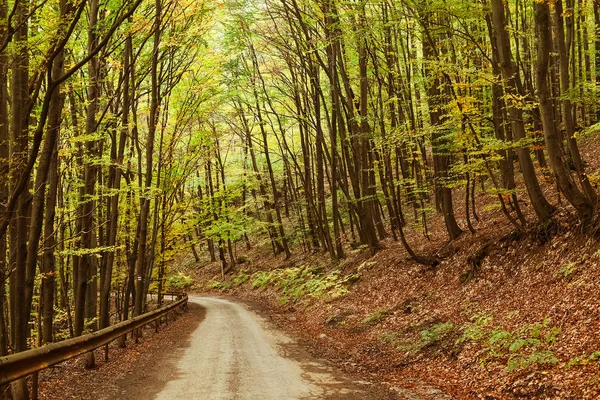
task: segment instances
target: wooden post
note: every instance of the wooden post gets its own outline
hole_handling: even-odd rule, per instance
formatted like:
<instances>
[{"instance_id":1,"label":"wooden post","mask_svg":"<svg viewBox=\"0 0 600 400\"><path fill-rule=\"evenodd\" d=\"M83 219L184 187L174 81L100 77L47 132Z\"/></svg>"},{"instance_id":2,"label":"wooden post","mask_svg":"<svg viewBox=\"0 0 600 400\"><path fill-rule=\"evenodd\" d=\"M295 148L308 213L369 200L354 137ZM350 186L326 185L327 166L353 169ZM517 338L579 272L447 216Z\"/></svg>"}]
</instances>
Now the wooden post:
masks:
<instances>
[{"instance_id":1,"label":"wooden post","mask_svg":"<svg viewBox=\"0 0 600 400\"><path fill-rule=\"evenodd\" d=\"M39 374L40 373L36 372L32 374L32 390L31 399L34 400L38 400L38 392Z\"/></svg>"},{"instance_id":2,"label":"wooden post","mask_svg":"<svg viewBox=\"0 0 600 400\"><path fill-rule=\"evenodd\" d=\"M126 340L127 336L126 334L119 337L118 342L119 347L124 348L126 347Z\"/></svg>"}]
</instances>

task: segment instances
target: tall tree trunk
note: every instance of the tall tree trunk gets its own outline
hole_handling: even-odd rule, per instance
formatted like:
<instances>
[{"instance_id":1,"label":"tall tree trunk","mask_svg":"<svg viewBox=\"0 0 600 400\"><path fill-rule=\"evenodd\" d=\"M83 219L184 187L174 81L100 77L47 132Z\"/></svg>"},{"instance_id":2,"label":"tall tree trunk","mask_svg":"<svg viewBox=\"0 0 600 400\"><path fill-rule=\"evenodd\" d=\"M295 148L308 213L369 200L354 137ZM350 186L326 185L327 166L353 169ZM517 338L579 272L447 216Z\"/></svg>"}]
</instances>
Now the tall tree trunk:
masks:
<instances>
[{"instance_id":1,"label":"tall tree trunk","mask_svg":"<svg viewBox=\"0 0 600 400\"><path fill-rule=\"evenodd\" d=\"M572 161L576 171L584 193L590 203L590 207L594 207L597 202L597 195L590 182L585 172L584 163L577 144L575 126L575 122L572 105L567 94L571 88L569 76L569 49L565 41L562 0L555 0L554 5L553 22L556 34L555 40L558 42L560 70L560 83L563 97L562 102L562 112L563 122L565 126L567 142ZM576 199L577 203L583 203L585 199ZM568 20L572 22L572 14L574 10L570 9L571 16ZM574 38L570 37L569 45L575 47L571 43ZM589 211L579 210L585 214Z\"/></svg>"},{"instance_id":2,"label":"tall tree trunk","mask_svg":"<svg viewBox=\"0 0 600 400\"><path fill-rule=\"evenodd\" d=\"M595 51L595 59L594 57L595 71L596 95L597 98L600 98L600 0L593 0L594 19L595 37L594 47ZM595 108L596 113L595 118L595 123L600 122L600 104L596 103Z\"/></svg>"},{"instance_id":3,"label":"tall tree trunk","mask_svg":"<svg viewBox=\"0 0 600 400\"><path fill-rule=\"evenodd\" d=\"M110 326L110 294L113 266L115 257L118 227L119 206L120 192L123 163L127 137L129 133L130 88L130 66L132 55L132 40L131 35L128 35L125 42L123 70L123 76L122 97L123 95L122 107L121 126L118 144L114 140L111 149L111 158L112 162L109 171L109 186L112 190L112 195L108 198L107 205L107 211L109 215L108 225L106 229L107 233L107 239L106 244L108 251L104 254L101 271L100 314L100 329Z\"/></svg>"},{"instance_id":4,"label":"tall tree trunk","mask_svg":"<svg viewBox=\"0 0 600 400\"><path fill-rule=\"evenodd\" d=\"M256 116L262 136L263 141L262 145L264 154L272 192L272 207L275 212L277 223L277 231L279 235L280 242L287 258L291 257L291 254L283 225L279 204L279 192L277 188L270 155L267 134L259 100L256 82L256 78L253 77L252 81L254 100L255 98ZM260 80L260 73L258 61L254 47L249 38L249 47L255 72Z\"/></svg>"},{"instance_id":5,"label":"tall tree trunk","mask_svg":"<svg viewBox=\"0 0 600 400\"><path fill-rule=\"evenodd\" d=\"M151 93L149 119L149 123L146 144L146 160L143 192L140 198L139 239L136 270L136 285L135 308L135 315L140 315L143 313L145 285L144 277L146 276L148 223L150 210L150 191L152 184L153 160L153 156L155 136L159 115L160 98L159 73L158 69L159 59L159 49L161 38L162 0L155 0L154 42L151 63Z\"/></svg>"},{"instance_id":6,"label":"tall tree trunk","mask_svg":"<svg viewBox=\"0 0 600 400\"><path fill-rule=\"evenodd\" d=\"M511 126L505 124L504 114L505 104L503 100L503 90L501 81L492 83L492 110L494 130L497 139L509 142L513 140L512 135ZM516 188L514 168L514 150L511 148L499 152L502 157L500 161L500 167L502 186L512 192L511 196L513 206L521 223L524 225L526 221L520 207L516 192ZM501 78L501 72L497 42L492 25L491 15L486 14L486 21L492 46L492 69L494 76Z\"/></svg>"},{"instance_id":7,"label":"tall tree trunk","mask_svg":"<svg viewBox=\"0 0 600 400\"><path fill-rule=\"evenodd\" d=\"M275 254L278 254L284 251L283 245L279 239L274 224L272 213L272 209L273 207L268 199L267 191L258 165L254 148L252 137L252 133L242 107L240 103L238 106L238 113L243 126L246 147L250 156L252 166L258 185L260 194L263 199L264 208L266 208L267 228Z\"/></svg>"},{"instance_id":8,"label":"tall tree trunk","mask_svg":"<svg viewBox=\"0 0 600 400\"><path fill-rule=\"evenodd\" d=\"M359 105L360 125L358 142L359 158L360 178L362 193L362 197L356 200L360 203L359 211L359 215L363 237L363 243L368 245L373 254L378 248L378 242L375 223L376 214L375 184L372 173L374 167L372 156L372 134L370 125L368 121L368 97L369 91L368 84L367 65L368 61L367 54L367 46L366 37L362 36L359 40L358 49L360 90ZM365 4L360 4L359 25L359 31L363 32L366 28L365 13Z\"/></svg>"},{"instance_id":9,"label":"tall tree trunk","mask_svg":"<svg viewBox=\"0 0 600 400\"><path fill-rule=\"evenodd\" d=\"M55 223L58 182L58 148L55 146L52 156L49 173L47 181L46 210L44 221L43 248L43 253L41 267L42 279L41 288L42 332L42 341L45 343L53 342L54 298L55 297L56 279L56 261L54 253L57 241L55 231Z\"/></svg>"},{"instance_id":10,"label":"tall tree trunk","mask_svg":"<svg viewBox=\"0 0 600 400\"><path fill-rule=\"evenodd\" d=\"M334 4L334 0L325 0L325 23L326 35L329 42L327 47L329 72L331 91L331 105L332 113L330 133L331 159L331 196L332 206L334 242L332 247L335 247L335 256L339 259L344 258L344 253L341 240L340 231L340 225L337 217L340 213L338 203L337 182L338 168L337 164L338 160L337 149L337 132L338 122L342 124L342 121L338 121L339 109L339 88L337 79L333 78L337 73L337 53L336 55L337 46L330 42L334 40L334 33L333 20L329 14L335 9Z\"/></svg>"},{"instance_id":11,"label":"tall tree trunk","mask_svg":"<svg viewBox=\"0 0 600 400\"><path fill-rule=\"evenodd\" d=\"M550 102L550 93L547 82L549 57L552 48L550 26L550 15L549 6L546 1L534 3L535 11L535 19L538 38L538 54L537 73L536 71L540 108L544 129L545 140L551 166L555 174L560 190L564 193L566 197L576 209L582 221L589 222L593 216L593 209L588 200L578 189L571 178L561 151L556 132L556 127L552 118L551 110L552 106Z\"/></svg>"},{"instance_id":12,"label":"tall tree trunk","mask_svg":"<svg viewBox=\"0 0 600 400\"><path fill-rule=\"evenodd\" d=\"M39 168L47 168L47 191L45 201L46 210L43 225L43 241L42 245L43 251L41 267L42 276L41 291L41 303L43 327L42 340L45 344L53 341L54 298L55 288L55 258L54 254L56 244L55 221L58 186L58 172L59 168L58 153L58 140L65 95L61 90L61 84L55 88L51 99L46 137L39 164ZM53 63L52 72L53 79L59 78L63 75L64 49L60 49L58 54ZM60 5L63 18L69 11L67 1L62 0ZM45 163L46 151L51 152L49 163ZM37 252L37 248L32 251Z\"/></svg>"},{"instance_id":13,"label":"tall tree trunk","mask_svg":"<svg viewBox=\"0 0 600 400\"><path fill-rule=\"evenodd\" d=\"M8 74L9 60L8 55L4 50L0 54L0 176L5 177L9 177L9 126L8 103ZM6 355L9 343L8 330L7 332L8 325L5 317L4 308L6 301L7 254L8 246L6 233L0 236L0 356ZM5 205L8 200L9 194L9 179L0 179L0 218L5 217L6 209ZM8 0L0 0L0 37L5 37L8 33L7 17L8 13Z\"/></svg>"},{"instance_id":14,"label":"tall tree trunk","mask_svg":"<svg viewBox=\"0 0 600 400\"><path fill-rule=\"evenodd\" d=\"M13 37L15 45L15 53L13 57L11 92L11 123L10 154L11 168L10 173L12 190L17 184L25 168L28 152L29 96L28 90L29 68L28 25L29 2L20 1L16 4L15 11L17 28ZM10 261L9 268L12 272L10 277L11 327L12 342L15 352L20 352L27 349L28 327L28 318L29 312L26 301L26 273L28 222L30 212L29 193L25 191L19 195L16 212L10 223ZM13 396L17 399L28 399L26 381L22 379L12 383Z\"/></svg>"},{"instance_id":15,"label":"tall tree trunk","mask_svg":"<svg viewBox=\"0 0 600 400\"><path fill-rule=\"evenodd\" d=\"M80 257L77 281L78 288L75 315L75 333L78 337L88 328L93 331L97 329L96 317L97 313L97 259L91 254L96 244L94 225L95 198L95 188L97 177L97 168L93 159L98 156L97 151L98 143L94 138L97 128L97 114L99 106L100 90L100 61L98 56L94 56L89 61L88 68L89 84L87 90L86 131L84 175L83 194L81 208L81 235L80 244L85 253ZM98 0L89 0L88 54L92 53L93 49L98 45L99 39L97 30L98 24L99 4ZM94 352L89 352L86 357L85 366L89 369L95 365ZM85 319L91 322L89 326L85 326Z\"/></svg>"},{"instance_id":16,"label":"tall tree trunk","mask_svg":"<svg viewBox=\"0 0 600 400\"><path fill-rule=\"evenodd\" d=\"M491 0L492 10L492 23L498 46L498 52L502 75L506 94L512 98L509 107L509 112L512 132L516 141L524 140L526 136L522 108L511 103L517 99L525 94L519 92L515 75L516 71L513 65L512 56L504 8L504 4L502 0ZM541 189L529 151L528 147L521 146L517 149L517 153L526 188L533 207L540 222L544 222L549 219L554 211L554 207L546 200Z\"/></svg>"},{"instance_id":17,"label":"tall tree trunk","mask_svg":"<svg viewBox=\"0 0 600 400\"><path fill-rule=\"evenodd\" d=\"M54 242L53 232L56 200L57 162L57 144L60 127L62 110L64 102L64 95L60 91L60 85L53 90L51 95L45 141L39 159L34 188L26 265L26 297L25 302L22 306L26 308L26 319L29 320L33 295L40 240L44 224L48 224L49 241ZM52 327L51 323L53 310L54 278L54 261L51 257L43 257L46 262L41 264L49 270L42 272L42 299L44 316L48 318L50 323L50 331L44 330L42 337L45 342L52 341ZM52 79L59 79L63 73L64 51L62 48L54 60L52 67ZM63 1L61 5L61 16L66 16L68 5ZM48 176L52 174L53 186L49 188L46 195ZM50 300L49 306L45 303ZM44 207L46 212L44 217Z\"/></svg>"},{"instance_id":18,"label":"tall tree trunk","mask_svg":"<svg viewBox=\"0 0 600 400\"><path fill-rule=\"evenodd\" d=\"M441 209L448 234L451 240L457 239L463 231L458 225L454 213L453 204L452 189L447 186L449 176L450 159L446 152L445 148L449 142L442 126L440 97L444 97L440 89L440 79L436 77L427 86L427 100L429 107L430 122L434 130L432 134L432 139L434 171L436 178L436 184L437 198L440 203ZM432 47L433 45L430 40L423 40L423 58L430 61L436 59L435 51ZM427 16L423 22L427 28L430 22ZM426 67L426 75L430 75L432 68ZM449 84L447 82L444 87Z\"/></svg>"}]
</instances>

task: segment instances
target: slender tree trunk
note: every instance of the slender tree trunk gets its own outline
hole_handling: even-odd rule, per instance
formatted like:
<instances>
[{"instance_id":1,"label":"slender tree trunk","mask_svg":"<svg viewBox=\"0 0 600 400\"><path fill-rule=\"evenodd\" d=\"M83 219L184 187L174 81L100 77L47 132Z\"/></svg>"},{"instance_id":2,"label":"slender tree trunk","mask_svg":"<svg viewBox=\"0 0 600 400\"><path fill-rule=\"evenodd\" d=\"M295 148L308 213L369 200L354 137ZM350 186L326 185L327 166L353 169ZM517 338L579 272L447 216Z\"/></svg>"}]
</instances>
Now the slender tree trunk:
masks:
<instances>
[{"instance_id":1,"label":"slender tree trunk","mask_svg":"<svg viewBox=\"0 0 600 400\"><path fill-rule=\"evenodd\" d=\"M582 221L589 222L593 216L593 209L588 200L579 190L574 183L571 178L562 155L556 132L556 127L552 118L551 110L552 106L550 102L550 93L547 82L548 76L548 67L550 52L552 48L550 26L550 14L548 2L544 1L535 3L535 17L538 40L538 47L537 80L540 108L544 129L544 134L550 163L555 174L560 190L564 193L566 197L576 209Z\"/></svg>"},{"instance_id":2,"label":"slender tree trunk","mask_svg":"<svg viewBox=\"0 0 600 400\"><path fill-rule=\"evenodd\" d=\"M24 170L28 154L28 132L29 116L27 112L29 105L28 83L29 73L28 26L28 3L20 0L15 7L16 24L17 28L13 38L15 45L15 53L13 57L11 92L11 115L10 162L11 190L18 184L20 177ZM12 272L10 277L11 325L12 344L15 352L20 352L27 349L28 327L28 319L29 311L26 300L27 247L28 221L30 212L29 193L26 191L18 196L16 213L10 223L9 267ZM28 398L26 381L22 379L12 383L13 397L19 400Z\"/></svg>"},{"instance_id":3,"label":"slender tree trunk","mask_svg":"<svg viewBox=\"0 0 600 400\"><path fill-rule=\"evenodd\" d=\"M8 54L4 51L0 53L0 176L5 177L9 177L9 126L8 103L8 73L9 61ZM4 309L6 303L6 299L7 255L7 235L3 233L0 237L0 356L6 355L9 343L8 326L5 316ZM5 205L8 200L9 194L9 179L0 179L0 218L5 217L6 211ZM8 32L8 27L6 22L8 13L8 0L0 0L0 37L4 37Z\"/></svg>"},{"instance_id":4,"label":"slender tree trunk","mask_svg":"<svg viewBox=\"0 0 600 400\"><path fill-rule=\"evenodd\" d=\"M94 200L96 183L98 171L93 159L98 156L97 152L98 142L92 137L96 134L100 92L100 61L97 56L93 56L88 65L89 84L87 90L86 130L87 140L85 144L85 156L83 194L81 200L81 235L80 244L85 253L79 259L77 283L78 288L75 311L75 333L78 337L88 328L93 331L97 329L96 317L97 313L97 260L91 253L96 244L94 225L94 214L96 201ZM98 0L89 0L88 52L91 53L99 42L97 27L99 8ZM95 365L94 352L89 352L86 357L85 367L90 368ZM85 319L92 322L89 326L85 327Z\"/></svg>"},{"instance_id":5,"label":"slender tree trunk","mask_svg":"<svg viewBox=\"0 0 600 400\"><path fill-rule=\"evenodd\" d=\"M567 142L573 164L584 193L591 207L595 206L597 202L597 195L590 182L585 171L584 163L579 150L576 139L575 120L571 102L566 95L571 88L569 76L569 47L565 42L562 0L555 0L554 5L553 22L556 35L555 40L558 42L560 70L560 83L563 96L562 102L562 115L567 137ZM568 18L572 29L572 14L574 10L570 8L571 17ZM569 45L575 47L572 43L573 39L571 32L570 36ZM578 199L577 202L582 203L584 199ZM582 210L579 214L588 212Z\"/></svg>"},{"instance_id":6,"label":"slender tree trunk","mask_svg":"<svg viewBox=\"0 0 600 400\"><path fill-rule=\"evenodd\" d=\"M328 53L328 62L331 91L331 108L332 117L330 133L331 159L331 197L332 207L335 255L339 259L344 258L344 253L341 240L340 231L340 225L338 221L339 211L337 187L338 163L337 146L337 134L338 121L339 109L339 94L338 80L332 77L337 74L337 56L336 51L338 46L330 42L327 49ZM333 11L334 0L325 0L325 13L326 35L330 41L334 40L334 34L333 21L329 13Z\"/></svg>"},{"instance_id":7,"label":"slender tree trunk","mask_svg":"<svg viewBox=\"0 0 600 400\"><path fill-rule=\"evenodd\" d=\"M360 121L359 154L360 176L362 191L362 198L357 199L361 205L359 215L361 226L363 232L364 244L367 244L373 254L378 248L378 242L375 223L376 204L375 195L375 184L372 173L374 167L372 157L372 135L371 128L368 121L368 95L369 91L368 86L367 64L368 62L366 36L359 40L358 48L360 89L359 108ZM360 31L366 29L365 13L364 4L360 6L361 8L359 18Z\"/></svg>"},{"instance_id":8,"label":"slender tree trunk","mask_svg":"<svg viewBox=\"0 0 600 400\"><path fill-rule=\"evenodd\" d=\"M494 82L492 85L492 110L494 129L496 138L502 141L512 142L512 136L511 125L506 123L504 117L505 102L503 100L503 90L501 82ZM511 196L513 206L522 225L526 223L525 218L521 210L516 192L516 188L514 168L514 150L511 148L500 152L502 159L500 163L502 186L512 192ZM487 24L492 46L492 70L494 75L501 78L501 72L497 42L497 38L494 34L491 17L488 13L486 19ZM543 160L543 157L539 159Z\"/></svg>"},{"instance_id":9,"label":"slender tree trunk","mask_svg":"<svg viewBox=\"0 0 600 400\"><path fill-rule=\"evenodd\" d=\"M132 39L129 34L126 39L124 52L122 98L123 96L122 107L121 126L118 145L114 140L111 147L111 158L112 162L109 171L109 186L112 191L112 195L108 198L107 205L107 212L109 215L108 225L106 229L107 233L107 237L106 246L110 249L104 254L101 272L100 315L100 329L110 326L110 297L112 274L116 250L115 248L117 240L120 192L123 163L127 137L129 133L130 88L130 66L132 54Z\"/></svg>"},{"instance_id":10,"label":"slender tree trunk","mask_svg":"<svg viewBox=\"0 0 600 400\"><path fill-rule=\"evenodd\" d=\"M252 139L252 133L249 126L241 105L238 105L238 111L243 127L245 135L246 147L248 150L250 156L252 167L254 171L257 182L258 180L259 193L263 199L263 203L266 210L267 226L267 230L271 239L275 254L278 254L284 251L283 245L280 241L276 230L274 224L272 213L273 206L268 200L266 187L259 169Z\"/></svg>"},{"instance_id":11,"label":"slender tree trunk","mask_svg":"<svg viewBox=\"0 0 600 400\"><path fill-rule=\"evenodd\" d=\"M432 139L434 171L436 178L436 186L437 198L440 204L447 231L451 240L457 239L463 231L458 225L454 213L453 204L452 189L446 186L449 178L448 173L450 165L450 160L444 149L447 144L448 139L445 132L441 126L442 124L440 108L440 97L444 97L439 87L441 83L439 78L435 78L427 87L427 100L429 107L430 122L434 129L432 135ZM432 60L436 58L435 53L430 40L423 40L423 55L426 60ZM427 19L422 23L427 27L430 22ZM431 69L427 67L426 74L431 74Z\"/></svg>"},{"instance_id":12,"label":"slender tree trunk","mask_svg":"<svg viewBox=\"0 0 600 400\"><path fill-rule=\"evenodd\" d=\"M271 160L266 129L259 101L258 93L255 80L257 79L253 77L253 92L255 100L256 114L263 141L263 152L264 154L272 192L272 207L275 212L277 223L277 231L279 235L280 242L287 259L292 255L291 254L285 233L279 205L279 192L277 188ZM256 75L260 73L258 61L253 44L249 42L249 47L251 52L252 60Z\"/></svg>"},{"instance_id":13,"label":"slender tree trunk","mask_svg":"<svg viewBox=\"0 0 600 400\"><path fill-rule=\"evenodd\" d=\"M54 254L56 244L55 221L58 187L59 164L58 159L58 140L65 95L61 90L60 84L53 91L48 118L48 124L44 148L40 159L39 168L46 168L45 161L46 150L51 153L48 165L47 190L45 201L45 211L43 226L43 241L42 245L43 251L41 267L42 277L41 294L43 330L42 335L42 342L47 343L53 341L54 297L55 289L55 266L56 262ZM53 79L60 78L63 73L64 51L62 48L53 62L52 75ZM63 0L61 4L61 13L63 17L68 11L69 4ZM32 251L37 252L37 248Z\"/></svg>"},{"instance_id":14,"label":"slender tree trunk","mask_svg":"<svg viewBox=\"0 0 600 400\"><path fill-rule=\"evenodd\" d=\"M594 59L595 67L596 97L600 99L600 0L593 0L594 19L595 35L594 50L595 48L595 57ZM595 123L600 122L600 104L596 103L595 109L596 113L595 118Z\"/></svg>"},{"instance_id":15,"label":"slender tree trunk","mask_svg":"<svg viewBox=\"0 0 600 400\"><path fill-rule=\"evenodd\" d=\"M510 43L504 9L504 4L502 0L491 0L492 10L492 17L493 27L498 46L499 58L505 91L507 95L515 99L524 95L524 93L519 93L513 65ZM554 211L554 207L549 203L544 196L538 181L528 147L520 146L517 150L520 165L526 187L533 207L540 222L544 222L549 219ZM520 107L510 104L509 111L512 132L516 141L522 140L526 137L523 119L523 113Z\"/></svg>"},{"instance_id":16,"label":"slender tree trunk","mask_svg":"<svg viewBox=\"0 0 600 400\"><path fill-rule=\"evenodd\" d=\"M153 158L155 135L159 118L160 97L161 98L158 67L159 63L159 48L161 40L161 36L162 0L155 0L155 7L154 36L152 59L151 60L151 93L148 130L146 141L146 148L144 181L143 194L140 198L139 238L136 268L136 274L135 281L136 285L135 308L135 315L139 315L143 314L145 301L144 296L146 283L144 279L146 275L149 260L146 258L149 256L147 247L148 235L148 226L151 198L150 200L149 193L152 186L153 170Z\"/></svg>"}]
</instances>

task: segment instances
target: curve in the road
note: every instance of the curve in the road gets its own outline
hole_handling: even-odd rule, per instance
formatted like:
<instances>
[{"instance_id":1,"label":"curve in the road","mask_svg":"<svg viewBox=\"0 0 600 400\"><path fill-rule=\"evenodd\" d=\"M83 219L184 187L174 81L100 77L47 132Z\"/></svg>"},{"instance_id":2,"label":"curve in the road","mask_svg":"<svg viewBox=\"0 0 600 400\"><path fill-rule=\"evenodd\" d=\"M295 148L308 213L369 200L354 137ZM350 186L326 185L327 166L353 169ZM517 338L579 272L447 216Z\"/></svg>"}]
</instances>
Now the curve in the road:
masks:
<instances>
[{"instance_id":1,"label":"curve in the road","mask_svg":"<svg viewBox=\"0 0 600 400\"><path fill-rule=\"evenodd\" d=\"M201 305L206 311L205 318L192 334L190 345L176 363L172 379L155 398L159 400L188 399L217 400L281 400L304 399L370 399L389 398L374 394L379 392L365 383L357 382L336 372L333 368L303 353L301 361L288 356L298 351L298 346L293 340L271 327L264 319L241 304L221 299L190 296L189 301Z\"/></svg>"}]
</instances>

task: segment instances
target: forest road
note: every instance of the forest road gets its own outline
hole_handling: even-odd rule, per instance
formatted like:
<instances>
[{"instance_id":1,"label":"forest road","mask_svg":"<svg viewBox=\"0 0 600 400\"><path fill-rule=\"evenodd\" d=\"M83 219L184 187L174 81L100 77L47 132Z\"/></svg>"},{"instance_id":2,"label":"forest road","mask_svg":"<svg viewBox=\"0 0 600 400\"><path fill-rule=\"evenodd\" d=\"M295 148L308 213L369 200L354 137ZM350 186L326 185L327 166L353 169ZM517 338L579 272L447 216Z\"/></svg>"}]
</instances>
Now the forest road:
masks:
<instances>
[{"instance_id":1,"label":"forest road","mask_svg":"<svg viewBox=\"0 0 600 400\"><path fill-rule=\"evenodd\" d=\"M169 381L154 398L162 400L187 399L212 400L248 400L343 399L353 400L397 398L378 385L355 380L337 371L334 367L312 357L298 343L272 327L268 321L242 304L222 299L189 296L189 301L198 304L206 310L205 317L192 334L188 347L182 350L182 354L172 354L179 359L173 363L175 367L168 373Z\"/></svg>"}]
</instances>

